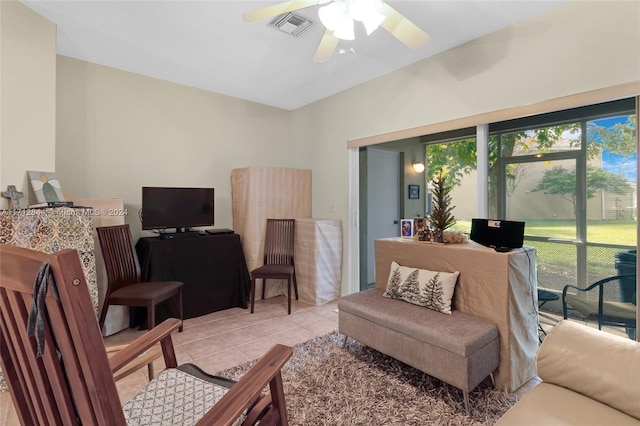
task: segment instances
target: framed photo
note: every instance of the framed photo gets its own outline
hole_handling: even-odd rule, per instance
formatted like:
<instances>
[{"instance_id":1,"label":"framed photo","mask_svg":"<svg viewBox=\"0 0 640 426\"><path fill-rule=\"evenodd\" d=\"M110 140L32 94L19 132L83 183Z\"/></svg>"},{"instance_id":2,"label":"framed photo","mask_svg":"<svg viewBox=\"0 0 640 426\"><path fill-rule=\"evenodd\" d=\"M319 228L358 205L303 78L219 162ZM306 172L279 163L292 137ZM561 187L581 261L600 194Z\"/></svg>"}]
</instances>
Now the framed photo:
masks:
<instances>
[{"instance_id":1,"label":"framed photo","mask_svg":"<svg viewBox=\"0 0 640 426\"><path fill-rule=\"evenodd\" d=\"M414 233L414 224L413 219L402 219L401 222L401 236L404 237L413 237Z\"/></svg>"},{"instance_id":2,"label":"framed photo","mask_svg":"<svg viewBox=\"0 0 640 426\"><path fill-rule=\"evenodd\" d=\"M408 198L411 199L419 199L420 197L420 186L418 185L408 185Z\"/></svg>"},{"instance_id":3,"label":"framed photo","mask_svg":"<svg viewBox=\"0 0 640 426\"><path fill-rule=\"evenodd\" d=\"M416 217L413 222L414 228L414 234L417 234L419 231L424 230L428 228L427 220L426 218L422 218Z\"/></svg>"},{"instance_id":4,"label":"framed photo","mask_svg":"<svg viewBox=\"0 0 640 426\"><path fill-rule=\"evenodd\" d=\"M37 203L52 202L56 202L65 201L60 184L55 174L55 173L50 172L28 171L28 177L32 187Z\"/></svg>"}]
</instances>

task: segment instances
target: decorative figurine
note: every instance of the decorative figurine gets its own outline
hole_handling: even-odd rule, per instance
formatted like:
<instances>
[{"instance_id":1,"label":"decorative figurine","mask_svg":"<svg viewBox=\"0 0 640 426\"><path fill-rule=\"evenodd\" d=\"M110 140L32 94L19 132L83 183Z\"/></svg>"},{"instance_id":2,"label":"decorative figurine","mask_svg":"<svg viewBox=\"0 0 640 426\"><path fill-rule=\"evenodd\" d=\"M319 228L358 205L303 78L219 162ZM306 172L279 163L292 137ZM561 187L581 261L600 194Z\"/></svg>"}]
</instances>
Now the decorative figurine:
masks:
<instances>
[{"instance_id":1,"label":"decorative figurine","mask_svg":"<svg viewBox=\"0 0 640 426\"><path fill-rule=\"evenodd\" d=\"M10 208L14 210L21 210L20 199L24 196L23 192L19 192L14 185L9 185L6 192L2 192L2 196L10 199L10 204L11 202Z\"/></svg>"}]
</instances>

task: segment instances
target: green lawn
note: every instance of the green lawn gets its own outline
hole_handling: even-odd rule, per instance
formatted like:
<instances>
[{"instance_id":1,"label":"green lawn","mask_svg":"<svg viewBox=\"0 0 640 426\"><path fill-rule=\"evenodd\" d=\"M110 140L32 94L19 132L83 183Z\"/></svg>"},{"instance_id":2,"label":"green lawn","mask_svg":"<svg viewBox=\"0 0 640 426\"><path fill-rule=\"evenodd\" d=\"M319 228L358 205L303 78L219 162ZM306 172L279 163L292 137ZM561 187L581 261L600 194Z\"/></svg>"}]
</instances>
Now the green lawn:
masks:
<instances>
[{"instance_id":1,"label":"green lawn","mask_svg":"<svg viewBox=\"0 0 640 426\"><path fill-rule=\"evenodd\" d=\"M589 221L587 224L587 241L591 243L604 243L622 245L636 245L636 221ZM574 239L576 235L575 222L562 220L525 220L525 235L541 237ZM458 221L454 228L468 232L470 231L471 221Z\"/></svg>"}]
</instances>

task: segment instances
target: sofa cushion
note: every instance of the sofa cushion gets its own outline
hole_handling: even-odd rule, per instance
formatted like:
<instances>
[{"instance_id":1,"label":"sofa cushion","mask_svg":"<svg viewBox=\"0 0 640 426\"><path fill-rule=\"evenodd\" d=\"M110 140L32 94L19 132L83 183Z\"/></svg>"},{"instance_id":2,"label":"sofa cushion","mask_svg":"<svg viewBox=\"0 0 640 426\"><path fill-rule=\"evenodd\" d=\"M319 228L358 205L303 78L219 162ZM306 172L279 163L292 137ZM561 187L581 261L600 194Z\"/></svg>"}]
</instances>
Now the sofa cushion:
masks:
<instances>
[{"instance_id":1,"label":"sofa cushion","mask_svg":"<svg viewBox=\"0 0 640 426\"><path fill-rule=\"evenodd\" d=\"M638 420L609 406L576 392L553 384L543 382L528 393L515 405L503 415L495 425L500 426L511 425L515 426L530 425L552 425L556 426L571 425L592 426L610 425L623 426L638 425Z\"/></svg>"},{"instance_id":2,"label":"sofa cushion","mask_svg":"<svg viewBox=\"0 0 640 426\"><path fill-rule=\"evenodd\" d=\"M640 343L575 322L563 320L548 333L539 349L536 361L537 375L545 382L567 388L626 413L640 420Z\"/></svg>"},{"instance_id":3,"label":"sofa cushion","mask_svg":"<svg viewBox=\"0 0 640 426\"><path fill-rule=\"evenodd\" d=\"M375 288L344 296L338 302L339 311L358 316L379 325L396 331L457 354L467 357L499 337L496 326L488 320L479 317L454 310L450 316L446 317L437 312L399 300L384 297L381 289Z\"/></svg>"},{"instance_id":4,"label":"sofa cushion","mask_svg":"<svg viewBox=\"0 0 640 426\"><path fill-rule=\"evenodd\" d=\"M441 272L409 267L400 265L396 262L392 262L386 290L383 296L406 301L410 303L428 308L446 314L451 314L451 302L459 272Z\"/></svg>"}]
</instances>

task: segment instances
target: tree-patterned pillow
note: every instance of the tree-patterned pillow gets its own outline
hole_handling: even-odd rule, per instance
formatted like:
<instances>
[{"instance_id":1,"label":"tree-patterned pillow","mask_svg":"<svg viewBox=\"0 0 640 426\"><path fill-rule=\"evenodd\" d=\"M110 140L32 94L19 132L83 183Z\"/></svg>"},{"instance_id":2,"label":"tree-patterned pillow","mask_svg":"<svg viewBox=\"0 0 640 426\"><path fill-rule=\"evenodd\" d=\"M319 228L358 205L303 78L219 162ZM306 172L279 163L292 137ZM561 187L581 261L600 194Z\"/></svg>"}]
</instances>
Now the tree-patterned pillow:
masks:
<instances>
[{"instance_id":1,"label":"tree-patterned pillow","mask_svg":"<svg viewBox=\"0 0 640 426\"><path fill-rule=\"evenodd\" d=\"M439 272L397 265L396 261L391 263L391 268L386 290L383 295L391 298L403 300L410 303L425 307L446 314L451 314L451 302L459 273L458 271L452 273L448 272Z\"/></svg>"}]
</instances>

